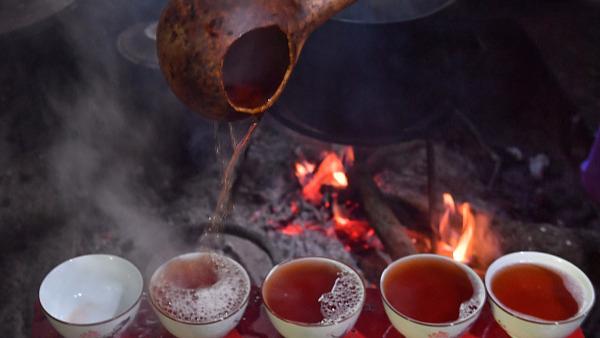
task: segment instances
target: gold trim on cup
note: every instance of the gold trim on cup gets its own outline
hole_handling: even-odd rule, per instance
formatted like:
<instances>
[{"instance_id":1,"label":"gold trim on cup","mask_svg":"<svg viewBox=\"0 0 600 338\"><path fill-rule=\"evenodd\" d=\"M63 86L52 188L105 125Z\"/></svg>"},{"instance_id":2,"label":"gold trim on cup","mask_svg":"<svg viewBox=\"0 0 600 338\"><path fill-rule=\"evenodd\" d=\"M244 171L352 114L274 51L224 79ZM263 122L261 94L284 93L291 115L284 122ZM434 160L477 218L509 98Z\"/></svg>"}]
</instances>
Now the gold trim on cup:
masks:
<instances>
[{"instance_id":1,"label":"gold trim on cup","mask_svg":"<svg viewBox=\"0 0 600 338\"><path fill-rule=\"evenodd\" d=\"M558 256L547 253L535 251L520 251L507 254L496 259L490 266L491 267L502 259L505 259L510 256L517 255L530 254L544 256L551 259L557 259L572 268L584 277L585 282L591 284L592 295L592 299L587 309L583 308L578 311L578 314L570 318L560 321L552 321L540 319L535 319L535 317L524 314L509 308L500 302L492 292L491 287L487 282L487 277L488 273L486 273L486 279L485 288L490 300L507 314L513 317L526 322L539 325L552 326L567 324L580 320L583 317L587 316L595 303L595 293L593 285L586 274L578 267L569 261ZM550 266L542 263L537 263L530 260L528 261L519 261L519 263L515 263L507 264L504 268L513 265L526 263L540 265L556 271L559 269L554 269ZM568 273L561 270L559 273L563 273L568 276ZM577 280L578 287L586 287L581 285L580 285ZM491 283L492 277L489 277Z\"/></svg>"},{"instance_id":2,"label":"gold trim on cup","mask_svg":"<svg viewBox=\"0 0 600 338\"><path fill-rule=\"evenodd\" d=\"M388 265L382 273L380 280L380 292L383 301L394 313L410 322L424 326L435 327L447 327L462 324L470 320L475 316L479 316L485 305L486 301L486 293L485 286L475 271L467 265L447 257L435 254L415 254L398 259ZM469 274L469 278L474 277L480 280L482 288L481 291L483 295L476 311L464 318L451 322L435 323L420 321L403 314L393 307L387 299L383 286L383 279L391 268L399 264L413 259L428 258L442 259L457 265L462 269Z\"/></svg>"}]
</instances>

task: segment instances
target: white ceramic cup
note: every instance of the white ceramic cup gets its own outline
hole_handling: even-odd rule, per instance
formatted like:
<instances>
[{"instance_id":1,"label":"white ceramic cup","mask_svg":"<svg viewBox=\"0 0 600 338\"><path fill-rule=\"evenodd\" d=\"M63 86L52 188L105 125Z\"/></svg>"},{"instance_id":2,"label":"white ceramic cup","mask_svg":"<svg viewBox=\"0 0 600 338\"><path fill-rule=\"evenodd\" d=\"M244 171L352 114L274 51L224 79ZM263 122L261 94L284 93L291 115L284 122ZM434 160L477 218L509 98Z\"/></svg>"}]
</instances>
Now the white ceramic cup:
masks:
<instances>
[{"instance_id":1,"label":"white ceramic cup","mask_svg":"<svg viewBox=\"0 0 600 338\"><path fill-rule=\"evenodd\" d=\"M151 291L150 297L154 310L158 317L161 323L170 333L179 338L220 338L225 336L237 326L241 319L248 305L251 285L250 279L246 270L236 261L228 257L212 252L202 252L198 253L189 253L178 256L165 263L154 272L150 282L150 286L154 285L157 278L159 278L161 271L164 267L174 260L183 259L192 259L207 255L216 255L234 265L243 272L243 276L246 286L244 299L239 307L231 310L228 316L219 320L198 323L192 322L187 322L176 319L164 312L156 305Z\"/></svg>"},{"instance_id":2,"label":"white ceramic cup","mask_svg":"<svg viewBox=\"0 0 600 338\"><path fill-rule=\"evenodd\" d=\"M43 310L52 326L63 336L67 338L112 337L133 321L138 310L143 290L143 278L138 269L130 262L117 256L97 254L82 256L68 260L54 268L45 278L40 286L39 297Z\"/></svg>"},{"instance_id":3,"label":"white ceramic cup","mask_svg":"<svg viewBox=\"0 0 600 338\"><path fill-rule=\"evenodd\" d=\"M416 254L396 260L387 267L382 274L380 282L380 287L385 311L390 321L396 330L402 334L407 338L439 337L450 338L459 337L468 331L480 315L486 300L485 293L485 288L481 279L473 270L464 264L443 256L431 254ZM474 292L479 293L476 310L466 317L452 322L442 323L429 323L420 321L409 317L401 313L391 306L390 302L387 299L383 288L385 280L388 274L394 267L407 262L420 259L435 259L447 262L456 265L466 272L473 286Z\"/></svg>"},{"instance_id":4,"label":"white ceramic cup","mask_svg":"<svg viewBox=\"0 0 600 338\"><path fill-rule=\"evenodd\" d=\"M302 261L309 261L324 262L335 265L343 272L351 273L360 283L361 290L360 297L360 304L352 314L346 318L338 322L328 323L304 323L288 320L279 316L272 311L266 302L264 302L264 307L271 322L278 332L283 336L287 338L322 338L343 337L347 332L353 328L360 315L366 296L364 283L362 279L355 270L343 263L332 259L321 257L305 257L282 263L276 266L270 271L265 280L265 284L281 266L292 263ZM265 290L263 287L263 301L266 299L265 294Z\"/></svg>"},{"instance_id":5,"label":"white ceramic cup","mask_svg":"<svg viewBox=\"0 0 600 338\"><path fill-rule=\"evenodd\" d=\"M585 274L573 264L559 257L544 253L536 252L517 252L500 257L488 268L485 278L486 286L490 301L493 316L500 326L511 336L517 338L563 338L568 336L580 326L594 304L595 296L593 285ZM495 296L491 289L491 284L496 273L506 267L521 263L528 263L544 266L567 276L577 284L581 293L579 301L579 312L574 316L566 320L556 322L526 317L502 304Z\"/></svg>"}]
</instances>

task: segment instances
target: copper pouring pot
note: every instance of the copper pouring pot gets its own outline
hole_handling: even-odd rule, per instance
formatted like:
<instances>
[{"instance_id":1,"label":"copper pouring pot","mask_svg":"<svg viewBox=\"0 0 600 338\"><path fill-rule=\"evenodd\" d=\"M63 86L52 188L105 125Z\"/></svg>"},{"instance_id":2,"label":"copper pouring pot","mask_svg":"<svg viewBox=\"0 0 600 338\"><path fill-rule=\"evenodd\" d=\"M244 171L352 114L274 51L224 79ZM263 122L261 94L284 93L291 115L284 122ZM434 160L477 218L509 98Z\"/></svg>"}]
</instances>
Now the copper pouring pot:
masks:
<instances>
[{"instance_id":1,"label":"copper pouring pot","mask_svg":"<svg viewBox=\"0 0 600 338\"><path fill-rule=\"evenodd\" d=\"M206 117L217 120L233 120L263 113L277 100L284 88L298 59L304 44L310 33L338 12L351 4L356 0L170 0L162 13L157 30L157 45L160 67L173 91L188 107Z\"/></svg>"}]
</instances>

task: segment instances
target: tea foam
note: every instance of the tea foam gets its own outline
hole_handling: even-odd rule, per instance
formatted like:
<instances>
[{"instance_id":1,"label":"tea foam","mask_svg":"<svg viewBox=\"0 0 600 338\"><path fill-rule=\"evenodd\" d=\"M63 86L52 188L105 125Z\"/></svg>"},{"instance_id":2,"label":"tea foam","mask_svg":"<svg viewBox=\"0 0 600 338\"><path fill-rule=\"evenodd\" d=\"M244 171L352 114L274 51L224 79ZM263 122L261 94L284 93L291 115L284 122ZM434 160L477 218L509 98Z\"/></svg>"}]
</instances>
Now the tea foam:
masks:
<instances>
[{"instance_id":1,"label":"tea foam","mask_svg":"<svg viewBox=\"0 0 600 338\"><path fill-rule=\"evenodd\" d=\"M350 317L361 307L364 296L364 292L361 281L356 275L348 271L339 272L339 277L335 282L331 291L322 295L319 299L322 314L324 319L320 323L326 325L340 322Z\"/></svg>"},{"instance_id":2,"label":"tea foam","mask_svg":"<svg viewBox=\"0 0 600 338\"><path fill-rule=\"evenodd\" d=\"M215 255L210 255L218 280L211 286L193 289L181 288L159 274L157 280L151 288L152 298L158 308L174 319L181 321L195 323L207 323L222 320L230 315L241 307L246 299L250 286L243 270L237 265L225 258Z\"/></svg>"}]
</instances>

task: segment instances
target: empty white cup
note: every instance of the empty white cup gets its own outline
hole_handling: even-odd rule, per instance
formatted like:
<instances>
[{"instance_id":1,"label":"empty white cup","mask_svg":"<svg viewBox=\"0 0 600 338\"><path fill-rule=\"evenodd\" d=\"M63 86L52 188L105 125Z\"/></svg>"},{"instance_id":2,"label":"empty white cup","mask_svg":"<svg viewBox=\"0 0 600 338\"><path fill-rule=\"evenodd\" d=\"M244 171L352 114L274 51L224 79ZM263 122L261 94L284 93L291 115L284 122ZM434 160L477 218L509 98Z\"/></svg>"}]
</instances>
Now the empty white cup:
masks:
<instances>
[{"instance_id":1,"label":"empty white cup","mask_svg":"<svg viewBox=\"0 0 600 338\"><path fill-rule=\"evenodd\" d=\"M112 337L133 321L138 310L143 290L143 278L138 269L130 262L117 256L97 254L77 257L69 260L55 267L45 278L40 286L39 297L43 310L52 326L65 338L96 337Z\"/></svg>"}]
</instances>

